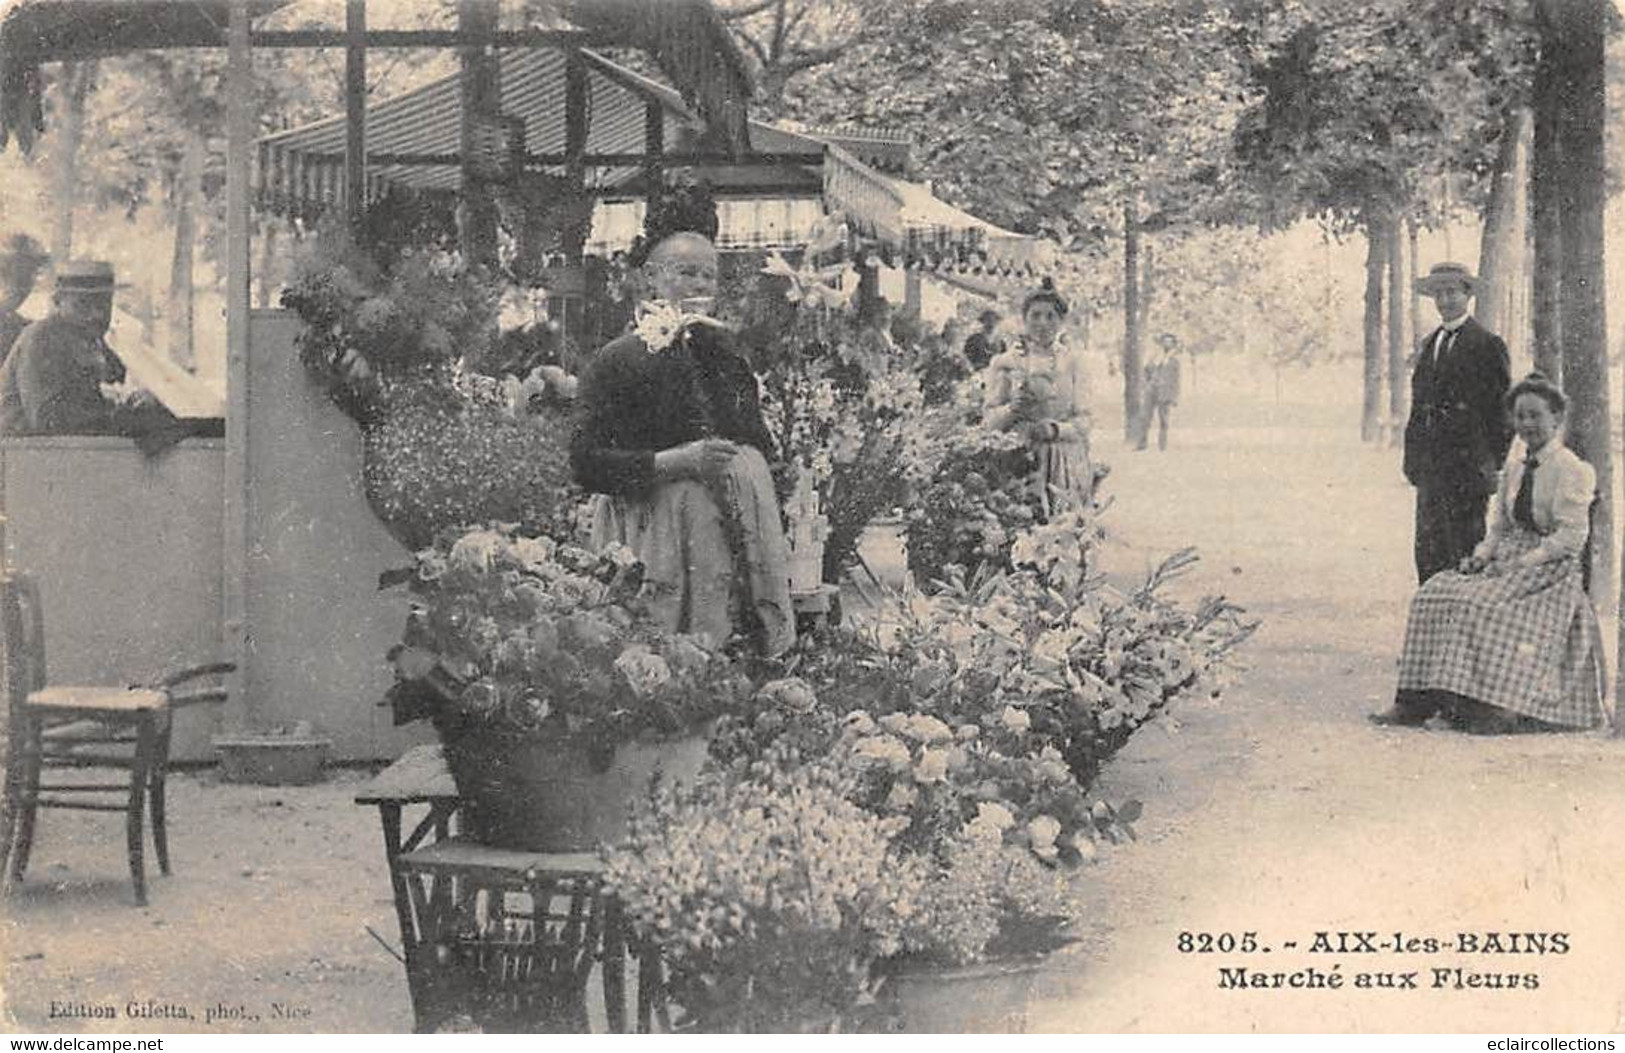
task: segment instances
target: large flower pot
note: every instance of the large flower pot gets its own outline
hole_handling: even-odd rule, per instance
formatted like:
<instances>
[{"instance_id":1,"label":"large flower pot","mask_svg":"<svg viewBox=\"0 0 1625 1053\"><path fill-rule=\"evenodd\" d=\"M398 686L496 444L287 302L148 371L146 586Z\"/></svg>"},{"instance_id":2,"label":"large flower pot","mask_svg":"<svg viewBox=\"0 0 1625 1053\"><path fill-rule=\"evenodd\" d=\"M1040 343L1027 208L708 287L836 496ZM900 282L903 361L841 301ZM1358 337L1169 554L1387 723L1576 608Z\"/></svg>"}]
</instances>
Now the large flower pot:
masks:
<instances>
[{"instance_id":1,"label":"large flower pot","mask_svg":"<svg viewBox=\"0 0 1625 1053\"><path fill-rule=\"evenodd\" d=\"M1023 956L958 967L906 966L888 977L880 996L888 1011L885 1030L906 1033L1023 1033L1026 1029L1027 1011L1037 977L1044 964L1041 957Z\"/></svg>"},{"instance_id":2,"label":"large flower pot","mask_svg":"<svg viewBox=\"0 0 1625 1053\"><path fill-rule=\"evenodd\" d=\"M445 757L465 806L466 829L479 841L496 847L545 852L582 852L625 837L629 809L657 774L663 779L690 782L697 776L707 756L707 738L703 733L677 739L622 743L605 761L579 739L475 728L449 734L442 728Z\"/></svg>"}]
</instances>

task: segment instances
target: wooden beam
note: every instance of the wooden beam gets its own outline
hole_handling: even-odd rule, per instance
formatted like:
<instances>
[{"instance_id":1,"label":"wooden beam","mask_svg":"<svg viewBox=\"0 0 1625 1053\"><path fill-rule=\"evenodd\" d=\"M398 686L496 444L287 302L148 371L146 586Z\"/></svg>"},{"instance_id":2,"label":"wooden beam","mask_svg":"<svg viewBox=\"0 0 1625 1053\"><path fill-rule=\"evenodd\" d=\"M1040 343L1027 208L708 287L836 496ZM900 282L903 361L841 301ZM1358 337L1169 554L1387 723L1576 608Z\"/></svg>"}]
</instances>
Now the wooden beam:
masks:
<instances>
[{"instance_id":1,"label":"wooden beam","mask_svg":"<svg viewBox=\"0 0 1625 1053\"><path fill-rule=\"evenodd\" d=\"M226 87L227 131L227 176L226 180L227 262L226 304L227 358L226 444L223 483L222 651L238 668L231 680L228 725L246 726L252 722L255 700L249 696L251 655L248 648L247 603L248 544L251 515L248 444L250 285L250 181L253 150L254 98L248 0L232 0L229 11Z\"/></svg>"},{"instance_id":2,"label":"wooden beam","mask_svg":"<svg viewBox=\"0 0 1625 1053\"><path fill-rule=\"evenodd\" d=\"M528 48L578 46L611 46L617 43L601 34L566 30L518 30L485 32L456 30L410 29L367 30L362 42L366 48L428 48L437 49L476 46L489 46L499 48ZM309 29L305 30L259 30L251 34L252 45L257 48L298 49L343 48L352 44L348 30Z\"/></svg>"},{"instance_id":3,"label":"wooden beam","mask_svg":"<svg viewBox=\"0 0 1625 1053\"><path fill-rule=\"evenodd\" d=\"M346 33L347 39L345 73L346 141L345 160L345 213L352 233L359 232L366 201L366 165L365 142L366 107L366 0L346 0Z\"/></svg>"},{"instance_id":4,"label":"wooden beam","mask_svg":"<svg viewBox=\"0 0 1625 1053\"><path fill-rule=\"evenodd\" d=\"M675 167L730 164L760 165L771 167L816 166L822 163L823 154L812 152L778 153L751 153L737 159L718 152L661 155L658 160L659 167ZM528 166L564 167L577 159L584 167L648 167L649 155L642 153L617 152L613 153L585 153L574 159L567 153L539 154L525 153L522 161ZM460 166L461 153L374 152L368 154L368 162L375 166L393 165L410 166Z\"/></svg>"}]
</instances>

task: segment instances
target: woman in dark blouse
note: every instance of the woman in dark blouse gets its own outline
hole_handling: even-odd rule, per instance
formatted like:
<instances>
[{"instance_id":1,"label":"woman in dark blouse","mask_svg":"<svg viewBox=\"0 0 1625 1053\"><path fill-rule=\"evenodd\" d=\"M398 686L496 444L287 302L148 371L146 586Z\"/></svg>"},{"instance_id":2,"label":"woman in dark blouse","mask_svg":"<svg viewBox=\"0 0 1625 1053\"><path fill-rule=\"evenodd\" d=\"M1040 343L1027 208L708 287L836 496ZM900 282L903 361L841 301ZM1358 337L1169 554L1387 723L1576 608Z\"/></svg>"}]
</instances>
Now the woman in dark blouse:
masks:
<instances>
[{"instance_id":1,"label":"woman in dark blouse","mask_svg":"<svg viewBox=\"0 0 1625 1053\"><path fill-rule=\"evenodd\" d=\"M651 613L671 631L703 634L719 645L738 632L750 636L760 654L779 655L795 641L788 590L787 552L768 466L775 447L761 416L756 380L746 363L730 350L729 330L707 316L717 289L717 253L707 234L715 229L713 220L707 233L679 227L673 233L650 232L642 271L647 294L633 331L604 346L589 367L582 389L583 417L572 446L572 463L578 482L602 495L595 510L593 544L626 543L645 565L645 598Z\"/></svg>"}]
</instances>

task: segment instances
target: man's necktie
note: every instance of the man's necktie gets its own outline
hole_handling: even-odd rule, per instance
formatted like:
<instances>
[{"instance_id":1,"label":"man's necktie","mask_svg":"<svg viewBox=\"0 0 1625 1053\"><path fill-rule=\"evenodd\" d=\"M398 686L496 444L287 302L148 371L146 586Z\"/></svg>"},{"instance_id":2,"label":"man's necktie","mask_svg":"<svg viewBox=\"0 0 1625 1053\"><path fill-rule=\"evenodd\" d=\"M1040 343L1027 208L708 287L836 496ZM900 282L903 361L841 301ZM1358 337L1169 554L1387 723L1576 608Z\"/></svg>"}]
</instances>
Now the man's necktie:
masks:
<instances>
[{"instance_id":1,"label":"man's necktie","mask_svg":"<svg viewBox=\"0 0 1625 1053\"><path fill-rule=\"evenodd\" d=\"M1532 532L1537 530L1533 515L1533 478L1538 463L1532 453L1525 457L1523 474L1513 507L1513 520Z\"/></svg>"},{"instance_id":2,"label":"man's necktie","mask_svg":"<svg viewBox=\"0 0 1625 1053\"><path fill-rule=\"evenodd\" d=\"M1433 364L1435 369L1450 350L1459 331L1459 327L1455 329L1442 329L1434 350Z\"/></svg>"}]
</instances>

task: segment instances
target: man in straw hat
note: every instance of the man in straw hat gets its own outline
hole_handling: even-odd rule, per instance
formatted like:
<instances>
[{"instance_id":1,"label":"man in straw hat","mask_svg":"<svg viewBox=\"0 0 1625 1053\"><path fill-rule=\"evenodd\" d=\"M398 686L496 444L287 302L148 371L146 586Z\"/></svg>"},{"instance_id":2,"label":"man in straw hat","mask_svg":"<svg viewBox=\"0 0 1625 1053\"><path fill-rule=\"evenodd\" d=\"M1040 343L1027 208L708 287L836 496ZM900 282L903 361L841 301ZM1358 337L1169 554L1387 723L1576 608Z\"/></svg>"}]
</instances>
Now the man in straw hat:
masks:
<instances>
[{"instance_id":1,"label":"man in straw hat","mask_svg":"<svg viewBox=\"0 0 1625 1053\"><path fill-rule=\"evenodd\" d=\"M0 364L4 361L20 333L30 324L30 320L19 313L19 309L32 293L40 270L49 258L34 239L25 233L15 232L0 242Z\"/></svg>"},{"instance_id":2,"label":"man in straw hat","mask_svg":"<svg viewBox=\"0 0 1625 1053\"><path fill-rule=\"evenodd\" d=\"M121 434L142 437L156 428L174 425L175 419L145 391L125 392L125 368L103 340L110 325L115 284L113 267L104 261L65 261L57 269L50 314L25 328L0 371L0 435L68 434Z\"/></svg>"},{"instance_id":3,"label":"man in straw hat","mask_svg":"<svg viewBox=\"0 0 1625 1053\"><path fill-rule=\"evenodd\" d=\"M1416 489L1415 560L1420 582L1442 570L1455 567L1483 539L1488 498L1493 492L1513 434L1503 402L1511 383L1508 351L1504 341L1477 322L1468 311L1479 281L1464 264L1447 262L1434 265L1416 284L1419 292L1434 299L1442 324L1419 344L1412 380L1412 404L1405 434L1404 474Z\"/></svg>"}]
</instances>

